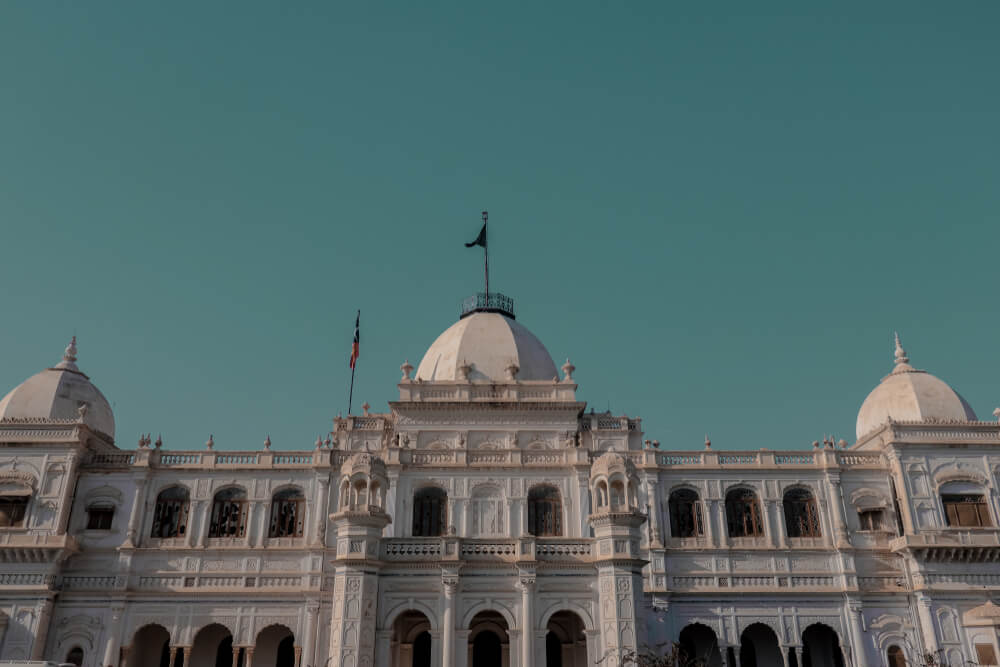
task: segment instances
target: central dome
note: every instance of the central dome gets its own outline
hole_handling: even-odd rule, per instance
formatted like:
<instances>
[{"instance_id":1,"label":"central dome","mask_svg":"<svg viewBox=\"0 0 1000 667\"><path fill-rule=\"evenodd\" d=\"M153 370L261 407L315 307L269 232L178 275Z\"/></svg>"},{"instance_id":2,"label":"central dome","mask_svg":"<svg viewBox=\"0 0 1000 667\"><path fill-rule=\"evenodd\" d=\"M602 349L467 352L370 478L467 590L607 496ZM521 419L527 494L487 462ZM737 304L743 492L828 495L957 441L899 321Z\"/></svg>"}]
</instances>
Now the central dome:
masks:
<instances>
[{"instance_id":1,"label":"central dome","mask_svg":"<svg viewBox=\"0 0 1000 667\"><path fill-rule=\"evenodd\" d=\"M557 377L556 366L542 342L524 327L505 315L492 312L475 312L462 318L441 334L426 352L416 371L416 378L425 381L448 381L465 382L462 366L469 365L468 381L510 382L507 368L513 364L518 367L517 380L552 380Z\"/></svg>"}]
</instances>

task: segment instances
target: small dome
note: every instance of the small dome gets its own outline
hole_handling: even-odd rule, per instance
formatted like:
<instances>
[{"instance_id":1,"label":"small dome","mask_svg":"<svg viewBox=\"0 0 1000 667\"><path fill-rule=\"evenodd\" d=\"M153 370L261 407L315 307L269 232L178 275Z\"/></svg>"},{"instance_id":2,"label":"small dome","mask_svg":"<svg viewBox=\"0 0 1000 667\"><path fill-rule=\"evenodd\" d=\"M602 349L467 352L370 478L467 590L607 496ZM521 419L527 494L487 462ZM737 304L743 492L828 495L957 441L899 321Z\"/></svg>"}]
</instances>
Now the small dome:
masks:
<instances>
[{"instance_id":1,"label":"small dome","mask_svg":"<svg viewBox=\"0 0 1000 667\"><path fill-rule=\"evenodd\" d=\"M344 476L351 477L357 473L361 473L370 477L386 477L386 467L384 462L379 457L367 452L353 454L342 463L341 472Z\"/></svg>"},{"instance_id":2,"label":"small dome","mask_svg":"<svg viewBox=\"0 0 1000 667\"><path fill-rule=\"evenodd\" d=\"M960 421L976 421L977 417L969 404L953 389L946 383L925 371L914 369L896 336L895 367L867 397L859 410L856 426L856 435L859 439L889 421L920 421L937 422Z\"/></svg>"},{"instance_id":3,"label":"small dome","mask_svg":"<svg viewBox=\"0 0 1000 667\"><path fill-rule=\"evenodd\" d=\"M468 365L468 381L511 382L510 366L517 366L515 380L552 380L557 377L556 366L544 345L530 331L507 316L491 312L475 312L464 317L443 332L428 349L416 371L416 378L425 381L466 381L462 366Z\"/></svg>"},{"instance_id":4,"label":"small dome","mask_svg":"<svg viewBox=\"0 0 1000 667\"><path fill-rule=\"evenodd\" d=\"M8 393L0 402L0 419L78 420L83 412L83 420L90 428L113 439L115 434L115 423L111 407L102 393L76 365L76 340L74 336L60 363L29 378Z\"/></svg>"},{"instance_id":5,"label":"small dome","mask_svg":"<svg viewBox=\"0 0 1000 667\"><path fill-rule=\"evenodd\" d=\"M618 472L628 478L634 477L636 474L634 463L628 458L616 452L606 452L594 461L592 465L591 474L591 479L601 476L610 476Z\"/></svg>"}]
</instances>

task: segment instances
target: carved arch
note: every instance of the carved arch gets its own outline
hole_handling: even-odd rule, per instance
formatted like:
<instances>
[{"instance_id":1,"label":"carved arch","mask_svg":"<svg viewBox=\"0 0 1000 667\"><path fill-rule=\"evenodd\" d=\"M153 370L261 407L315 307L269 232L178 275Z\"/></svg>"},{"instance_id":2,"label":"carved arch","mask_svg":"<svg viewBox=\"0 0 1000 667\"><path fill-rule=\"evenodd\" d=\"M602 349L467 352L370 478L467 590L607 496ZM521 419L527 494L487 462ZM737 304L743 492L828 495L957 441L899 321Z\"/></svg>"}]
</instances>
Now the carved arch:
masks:
<instances>
[{"instance_id":1,"label":"carved arch","mask_svg":"<svg viewBox=\"0 0 1000 667\"><path fill-rule=\"evenodd\" d=\"M538 629L546 629L549 621L553 615L562 611L572 612L579 616L584 625L584 629L588 631L596 629L589 611L579 604L568 600L556 601L546 609L541 616L541 620Z\"/></svg>"},{"instance_id":2,"label":"carved arch","mask_svg":"<svg viewBox=\"0 0 1000 667\"><path fill-rule=\"evenodd\" d=\"M484 600L470 607L463 616L460 628L464 630L468 630L471 622L478 613L485 611L493 611L503 616L508 625L508 629L515 629L520 627L515 621L514 616L510 610L497 600Z\"/></svg>"},{"instance_id":3,"label":"carved arch","mask_svg":"<svg viewBox=\"0 0 1000 667\"><path fill-rule=\"evenodd\" d=\"M933 479L937 488L945 483L955 481L968 481L983 485L987 484L988 480L988 476L980 469L963 463L948 463L936 468L933 474Z\"/></svg>"},{"instance_id":4,"label":"carved arch","mask_svg":"<svg viewBox=\"0 0 1000 667\"><path fill-rule=\"evenodd\" d=\"M384 615L380 625L381 629L391 630L396 619L403 613L410 611L416 611L424 614L427 618L433 631L438 630L438 626L437 617L434 611L424 603L414 599L409 599L398 604L387 611Z\"/></svg>"}]
</instances>

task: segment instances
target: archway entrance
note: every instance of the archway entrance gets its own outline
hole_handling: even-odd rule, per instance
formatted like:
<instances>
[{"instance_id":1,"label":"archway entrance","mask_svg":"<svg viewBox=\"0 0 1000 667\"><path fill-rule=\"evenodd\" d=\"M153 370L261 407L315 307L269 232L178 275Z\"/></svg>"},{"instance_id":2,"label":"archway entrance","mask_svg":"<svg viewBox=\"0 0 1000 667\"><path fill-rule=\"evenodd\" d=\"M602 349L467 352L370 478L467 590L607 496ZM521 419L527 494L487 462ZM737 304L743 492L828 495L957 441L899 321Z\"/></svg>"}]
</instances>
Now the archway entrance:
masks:
<instances>
[{"instance_id":1,"label":"archway entrance","mask_svg":"<svg viewBox=\"0 0 1000 667\"><path fill-rule=\"evenodd\" d=\"M844 661L837 633L827 625L817 623L806 628L802 635L803 646L801 667L844 667Z\"/></svg>"},{"instance_id":2,"label":"archway entrance","mask_svg":"<svg viewBox=\"0 0 1000 667\"><path fill-rule=\"evenodd\" d=\"M252 667L295 667L294 636L291 630L283 625L276 624L266 627L258 633L255 642L255 647Z\"/></svg>"},{"instance_id":3,"label":"archway entrance","mask_svg":"<svg viewBox=\"0 0 1000 667\"><path fill-rule=\"evenodd\" d=\"M190 665L185 667L239 667L245 667L245 660L242 649L237 649L238 653L234 652L232 635L226 627L219 624L211 624L201 629L197 634L192 644Z\"/></svg>"},{"instance_id":4,"label":"archway entrance","mask_svg":"<svg viewBox=\"0 0 1000 667\"><path fill-rule=\"evenodd\" d=\"M169 647L170 639L168 631L160 625L145 625L134 634L128 656L127 667L174 667L169 664Z\"/></svg>"},{"instance_id":5,"label":"archway entrance","mask_svg":"<svg viewBox=\"0 0 1000 667\"><path fill-rule=\"evenodd\" d=\"M740 658L739 663L741 667L783 667L784 663L778 643L777 637L771 628L761 623L754 623L747 627L741 635Z\"/></svg>"},{"instance_id":6,"label":"archway entrance","mask_svg":"<svg viewBox=\"0 0 1000 667\"><path fill-rule=\"evenodd\" d=\"M678 642L686 660L705 667L722 667L722 658L715 632L707 626L700 623L695 623L686 626L680 633Z\"/></svg>"},{"instance_id":7,"label":"archway entrance","mask_svg":"<svg viewBox=\"0 0 1000 667\"><path fill-rule=\"evenodd\" d=\"M587 649L584 623L576 613L569 611L559 611L551 616L547 624L546 647L546 667L587 667Z\"/></svg>"},{"instance_id":8,"label":"archway entrance","mask_svg":"<svg viewBox=\"0 0 1000 667\"><path fill-rule=\"evenodd\" d=\"M432 659L432 644L430 632L430 623L426 615L418 611L410 610L399 615L393 623L393 631L391 643L390 667L431 667Z\"/></svg>"},{"instance_id":9,"label":"archway entrance","mask_svg":"<svg viewBox=\"0 0 1000 667\"><path fill-rule=\"evenodd\" d=\"M469 667L509 667L509 639L507 622L502 615L494 611L484 611L475 616L469 626Z\"/></svg>"}]
</instances>

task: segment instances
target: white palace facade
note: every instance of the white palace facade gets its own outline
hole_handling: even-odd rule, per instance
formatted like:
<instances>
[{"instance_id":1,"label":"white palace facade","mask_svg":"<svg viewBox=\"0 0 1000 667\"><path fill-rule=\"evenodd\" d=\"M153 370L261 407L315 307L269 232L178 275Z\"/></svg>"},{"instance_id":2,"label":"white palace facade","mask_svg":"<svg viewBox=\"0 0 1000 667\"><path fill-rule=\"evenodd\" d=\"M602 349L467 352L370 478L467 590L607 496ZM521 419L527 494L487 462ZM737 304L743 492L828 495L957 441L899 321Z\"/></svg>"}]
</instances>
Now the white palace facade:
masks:
<instances>
[{"instance_id":1,"label":"white palace facade","mask_svg":"<svg viewBox=\"0 0 1000 667\"><path fill-rule=\"evenodd\" d=\"M572 363L556 366L543 344L514 318L511 301L495 293L466 303L461 317L431 345L417 368L403 363L397 398L385 412L337 417L329 434L302 451L274 451L269 443L243 451L168 449L144 435L134 450L116 446L114 417L106 399L77 365L75 340L58 363L23 382L0 400L0 664L47 660L91 667L575 667L598 664L616 667L629 650L669 651L674 642L708 667L873 667L997 665L1000 574L1000 424L978 420L970 406L945 382L912 366L897 340L894 365L859 408L856 442L820 442L805 450L670 450L644 438L640 418L595 412L577 399Z\"/></svg>"}]
</instances>

